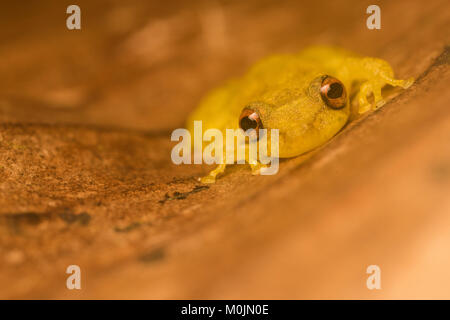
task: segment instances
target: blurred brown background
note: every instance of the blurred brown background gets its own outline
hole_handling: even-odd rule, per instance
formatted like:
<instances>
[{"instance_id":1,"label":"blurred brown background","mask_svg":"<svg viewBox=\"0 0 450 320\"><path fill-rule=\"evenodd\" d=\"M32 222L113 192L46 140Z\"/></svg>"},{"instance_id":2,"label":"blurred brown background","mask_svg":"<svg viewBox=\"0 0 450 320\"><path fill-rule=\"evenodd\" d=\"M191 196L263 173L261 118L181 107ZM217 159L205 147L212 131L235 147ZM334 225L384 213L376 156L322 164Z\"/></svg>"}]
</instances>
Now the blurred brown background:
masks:
<instances>
[{"instance_id":1,"label":"blurred brown background","mask_svg":"<svg viewBox=\"0 0 450 320\"><path fill-rule=\"evenodd\" d=\"M2 2L0 12L0 298L450 298L450 175L449 42L450 18L448 1L198 1L54 1ZM390 61L399 79L414 76L419 80L408 90L397 92L385 107L353 123L305 162L300 158L283 161L276 176L254 177L247 168L234 166L214 185L201 188L194 178L209 171L207 166L174 166L170 159L170 131L181 126L202 95L230 77L239 76L258 59L272 53L296 52L311 44L331 44ZM82 267L82 290L66 290L66 267L74 263ZM380 265L382 290L367 290L365 268L372 264ZM82 30L66 29L66 7L71 4L80 5ZM377 3L381 9L381 30L366 29L366 7Z\"/></svg>"}]
</instances>

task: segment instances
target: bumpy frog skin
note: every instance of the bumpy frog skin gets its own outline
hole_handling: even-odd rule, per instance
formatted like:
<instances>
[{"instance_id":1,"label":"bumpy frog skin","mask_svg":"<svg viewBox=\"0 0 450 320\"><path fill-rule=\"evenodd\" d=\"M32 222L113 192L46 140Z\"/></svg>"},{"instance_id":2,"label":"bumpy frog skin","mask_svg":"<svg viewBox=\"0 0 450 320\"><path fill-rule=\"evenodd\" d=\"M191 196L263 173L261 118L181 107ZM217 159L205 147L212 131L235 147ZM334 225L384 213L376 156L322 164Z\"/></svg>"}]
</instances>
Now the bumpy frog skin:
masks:
<instances>
[{"instance_id":1,"label":"bumpy frog skin","mask_svg":"<svg viewBox=\"0 0 450 320\"><path fill-rule=\"evenodd\" d=\"M239 129L241 115L244 108L256 113L263 129L279 129L279 158L287 158L297 156L312 150L328 141L342 129L346 123L360 114L382 106L385 102L381 94L381 88L387 84L407 88L413 83L413 79L403 80L394 79L393 70L387 62L378 58L362 57L342 49L333 47L310 47L297 54L272 56L259 61L242 78L234 80L210 92L188 118L187 127L193 135L193 120L202 120L204 130L215 128L221 130L225 138L225 129ZM341 96L342 104L336 108L322 93L327 79L336 79L344 88L331 98ZM226 164L221 164L200 181L210 183L215 181L216 176L225 170ZM258 174L261 164L251 164L253 174ZM351 96L357 101L350 101ZM367 98L372 95L370 103Z\"/></svg>"}]
</instances>

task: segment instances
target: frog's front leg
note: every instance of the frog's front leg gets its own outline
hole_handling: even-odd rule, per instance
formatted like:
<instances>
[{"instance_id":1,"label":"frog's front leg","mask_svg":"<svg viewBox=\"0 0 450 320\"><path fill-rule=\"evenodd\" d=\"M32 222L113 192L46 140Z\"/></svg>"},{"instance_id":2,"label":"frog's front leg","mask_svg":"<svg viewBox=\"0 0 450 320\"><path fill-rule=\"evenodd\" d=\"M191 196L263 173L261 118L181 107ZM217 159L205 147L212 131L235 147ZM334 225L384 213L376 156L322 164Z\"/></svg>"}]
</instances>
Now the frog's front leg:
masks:
<instances>
[{"instance_id":1,"label":"frog's front leg","mask_svg":"<svg viewBox=\"0 0 450 320\"><path fill-rule=\"evenodd\" d=\"M367 81L362 84L360 88L357 96L357 100L359 105L358 113L362 114L373 109L379 108L385 104L385 100L383 98L381 94L381 89L384 84L377 83L374 81ZM374 102L372 105L366 98L371 94L373 94Z\"/></svg>"},{"instance_id":2,"label":"frog's front leg","mask_svg":"<svg viewBox=\"0 0 450 320\"><path fill-rule=\"evenodd\" d=\"M227 165L226 163L224 164L220 164L213 170L209 172L206 176L199 178L199 181L203 183L208 184L215 183L216 181L217 176L221 175L225 170ZM267 165L261 163L261 162L254 158L249 156L248 147L249 149L248 143L246 146L245 158L245 162L249 164L251 168L252 172L252 175L259 175L261 169L267 167ZM224 154L223 158L224 160L226 156L226 152L224 150Z\"/></svg>"},{"instance_id":3,"label":"frog's front leg","mask_svg":"<svg viewBox=\"0 0 450 320\"><path fill-rule=\"evenodd\" d=\"M385 101L382 96L381 89L387 84L394 86L399 86L405 89L412 85L415 79L411 78L405 80L395 79L393 71L390 65L386 61L375 58L363 58L357 63L351 63L352 66L358 69L356 72L361 76L361 78L367 79L361 86L357 95L357 100L359 104L359 108L358 113L362 114L372 109L378 108L384 105ZM372 94L374 102L370 104L367 97Z\"/></svg>"}]
</instances>

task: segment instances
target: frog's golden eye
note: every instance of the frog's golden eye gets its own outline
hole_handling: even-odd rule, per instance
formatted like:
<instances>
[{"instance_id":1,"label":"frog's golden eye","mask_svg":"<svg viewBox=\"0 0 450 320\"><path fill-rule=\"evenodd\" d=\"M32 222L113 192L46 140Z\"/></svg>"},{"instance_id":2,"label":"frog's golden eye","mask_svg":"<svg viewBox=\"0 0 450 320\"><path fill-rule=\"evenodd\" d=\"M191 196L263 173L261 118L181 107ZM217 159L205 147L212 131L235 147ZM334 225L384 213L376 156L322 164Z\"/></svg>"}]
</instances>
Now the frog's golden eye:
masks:
<instances>
[{"instance_id":1,"label":"frog's golden eye","mask_svg":"<svg viewBox=\"0 0 450 320\"><path fill-rule=\"evenodd\" d=\"M242 112L241 113L239 120L239 124L240 128L246 131L250 129L255 129L257 137L258 139L259 137L259 129L263 129L263 126L260 118L258 113L254 110L250 108L244 108Z\"/></svg>"},{"instance_id":2,"label":"frog's golden eye","mask_svg":"<svg viewBox=\"0 0 450 320\"><path fill-rule=\"evenodd\" d=\"M323 101L330 107L334 109L339 109L343 108L346 104L347 98L347 94L344 86L341 81L333 77L329 76L325 76L322 81L320 91Z\"/></svg>"}]
</instances>

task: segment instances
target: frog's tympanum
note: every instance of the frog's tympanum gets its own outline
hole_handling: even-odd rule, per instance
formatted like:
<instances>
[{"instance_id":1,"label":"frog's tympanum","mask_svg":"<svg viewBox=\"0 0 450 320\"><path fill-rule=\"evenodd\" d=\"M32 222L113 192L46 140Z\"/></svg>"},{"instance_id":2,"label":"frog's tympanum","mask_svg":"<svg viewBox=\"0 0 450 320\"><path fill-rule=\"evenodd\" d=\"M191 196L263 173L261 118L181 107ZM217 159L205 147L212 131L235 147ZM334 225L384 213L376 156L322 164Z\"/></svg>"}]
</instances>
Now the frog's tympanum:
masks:
<instances>
[{"instance_id":1,"label":"frog's tympanum","mask_svg":"<svg viewBox=\"0 0 450 320\"><path fill-rule=\"evenodd\" d=\"M378 58L362 57L339 48L329 47L311 47L297 54L272 56L259 61L241 78L233 80L209 93L189 117L187 126L192 133L194 120L201 120L204 129L217 128L225 134L225 129L279 129L279 158L285 158L298 156L320 146L332 138L352 119L358 115L382 106L385 102L381 93L382 86L389 85L407 88L413 83L413 79L395 80L393 70L387 62ZM226 164L221 164L207 176L202 178L202 182L214 182L217 175L225 170ZM252 172L257 175L262 165L251 163Z\"/></svg>"}]
</instances>

